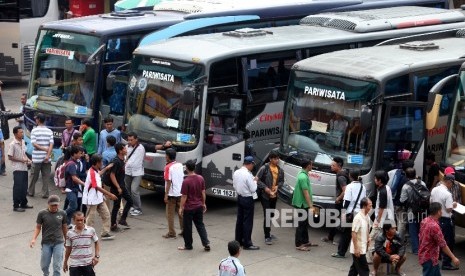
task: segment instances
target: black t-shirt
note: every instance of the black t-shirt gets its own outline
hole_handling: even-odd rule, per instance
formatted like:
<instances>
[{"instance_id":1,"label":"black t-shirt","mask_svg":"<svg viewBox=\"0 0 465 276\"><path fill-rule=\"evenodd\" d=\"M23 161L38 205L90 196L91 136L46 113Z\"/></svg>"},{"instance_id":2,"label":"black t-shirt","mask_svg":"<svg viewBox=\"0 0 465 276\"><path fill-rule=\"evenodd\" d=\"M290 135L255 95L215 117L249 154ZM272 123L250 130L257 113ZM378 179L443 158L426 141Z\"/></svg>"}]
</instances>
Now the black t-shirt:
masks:
<instances>
[{"instance_id":1,"label":"black t-shirt","mask_svg":"<svg viewBox=\"0 0 465 276\"><path fill-rule=\"evenodd\" d=\"M113 165L114 164L112 168L111 169L110 173L114 173L117 181L120 187L123 187L125 184L124 180L125 176L125 165L124 160L121 160L117 155L112 161Z\"/></svg>"},{"instance_id":2,"label":"black t-shirt","mask_svg":"<svg viewBox=\"0 0 465 276\"><path fill-rule=\"evenodd\" d=\"M379 208L384 209L388 208L387 207L388 201L388 197L387 192L386 185L382 185L378 190Z\"/></svg>"},{"instance_id":3,"label":"black t-shirt","mask_svg":"<svg viewBox=\"0 0 465 276\"><path fill-rule=\"evenodd\" d=\"M77 192L79 188L79 184L74 182L72 178L72 176L77 175L77 171L79 170L78 164L79 163L74 160L69 160L71 161L66 161L67 163L65 170L65 174L66 188L71 190L75 192Z\"/></svg>"},{"instance_id":4,"label":"black t-shirt","mask_svg":"<svg viewBox=\"0 0 465 276\"><path fill-rule=\"evenodd\" d=\"M427 183L426 183L429 190L431 190L433 185L433 183L435 176L439 176L439 173L440 169L438 164L434 162L430 167L430 168L427 175L428 176Z\"/></svg>"},{"instance_id":5,"label":"black t-shirt","mask_svg":"<svg viewBox=\"0 0 465 276\"><path fill-rule=\"evenodd\" d=\"M342 192L343 187L347 186L348 182L348 176L346 171L342 170L336 174L336 196L339 196Z\"/></svg>"}]
</instances>

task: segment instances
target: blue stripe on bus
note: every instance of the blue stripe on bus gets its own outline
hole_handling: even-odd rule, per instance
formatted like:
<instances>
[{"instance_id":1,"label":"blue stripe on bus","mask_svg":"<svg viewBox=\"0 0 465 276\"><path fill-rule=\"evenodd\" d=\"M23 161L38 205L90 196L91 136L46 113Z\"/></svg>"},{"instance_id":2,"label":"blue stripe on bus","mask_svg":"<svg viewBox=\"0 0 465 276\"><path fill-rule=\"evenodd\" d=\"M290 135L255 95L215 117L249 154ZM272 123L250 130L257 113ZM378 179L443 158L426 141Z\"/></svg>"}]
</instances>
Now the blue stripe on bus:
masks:
<instances>
[{"instance_id":1,"label":"blue stripe on bus","mask_svg":"<svg viewBox=\"0 0 465 276\"><path fill-rule=\"evenodd\" d=\"M240 16L228 16L220 17L204 18L189 20L173 25L161 30L152 33L147 35L143 38L139 44L139 46L143 46L154 42L173 37L183 34L187 32L197 30L205 27L219 25L234 22L258 20L261 18L256 15L242 15Z\"/></svg>"}]
</instances>

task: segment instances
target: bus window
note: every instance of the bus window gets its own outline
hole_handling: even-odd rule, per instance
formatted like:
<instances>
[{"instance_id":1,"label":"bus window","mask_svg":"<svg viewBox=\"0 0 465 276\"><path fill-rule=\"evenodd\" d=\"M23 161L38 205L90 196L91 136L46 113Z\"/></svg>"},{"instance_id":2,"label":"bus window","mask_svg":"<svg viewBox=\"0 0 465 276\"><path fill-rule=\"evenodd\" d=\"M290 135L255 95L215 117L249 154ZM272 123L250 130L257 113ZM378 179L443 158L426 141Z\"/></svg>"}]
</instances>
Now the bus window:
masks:
<instances>
[{"instance_id":1,"label":"bus window","mask_svg":"<svg viewBox=\"0 0 465 276\"><path fill-rule=\"evenodd\" d=\"M18 8L18 4L16 0L6 0L0 2L0 21L9 22L15 22L19 21Z\"/></svg>"},{"instance_id":2,"label":"bus window","mask_svg":"<svg viewBox=\"0 0 465 276\"><path fill-rule=\"evenodd\" d=\"M385 96L389 97L397 95L404 95L409 93L409 75L403 75L396 77L387 81L385 85L385 89L384 90Z\"/></svg>"},{"instance_id":3,"label":"bus window","mask_svg":"<svg viewBox=\"0 0 465 276\"><path fill-rule=\"evenodd\" d=\"M452 67L443 68L427 71L415 73L413 78L414 82L414 92L416 100L424 102L428 102L428 94L431 88L438 82L444 78L450 75L455 74L458 72L460 66L450 66ZM454 95L455 91L454 87L446 86L443 88L447 90L441 90L441 94L448 97L443 98L443 103L440 111L442 114L446 114L446 111L448 115L450 109L448 103L446 106L447 99L451 99Z\"/></svg>"},{"instance_id":4,"label":"bus window","mask_svg":"<svg viewBox=\"0 0 465 276\"><path fill-rule=\"evenodd\" d=\"M20 0L19 3L19 7L20 19L30 18L43 17L45 16L48 10L50 2L50 0Z\"/></svg>"},{"instance_id":5,"label":"bus window","mask_svg":"<svg viewBox=\"0 0 465 276\"><path fill-rule=\"evenodd\" d=\"M209 87L212 88L219 87L232 86L230 85L238 86L239 80L237 61L234 57L233 59L228 59L217 62L212 65L210 70Z\"/></svg>"}]
</instances>

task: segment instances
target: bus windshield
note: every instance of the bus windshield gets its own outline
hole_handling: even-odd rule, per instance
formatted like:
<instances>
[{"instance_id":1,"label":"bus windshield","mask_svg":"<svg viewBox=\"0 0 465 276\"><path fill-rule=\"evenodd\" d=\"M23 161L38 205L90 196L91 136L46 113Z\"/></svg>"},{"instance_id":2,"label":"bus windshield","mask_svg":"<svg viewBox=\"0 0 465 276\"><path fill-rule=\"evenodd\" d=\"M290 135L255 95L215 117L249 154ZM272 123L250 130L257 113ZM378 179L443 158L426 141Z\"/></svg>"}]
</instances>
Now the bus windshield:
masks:
<instances>
[{"instance_id":1,"label":"bus windshield","mask_svg":"<svg viewBox=\"0 0 465 276\"><path fill-rule=\"evenodd\" d=\"M290 82L288 99L286 103L284 123L285 127L283 131L280 151L289 156L289 162L299 165L302 159L314 160L314 164L328 168L333 158L337 156L342 157L349 168L368 169L372 163L371 149L371 130L362 130L360 123L361 106L373 98L378 86L374 83L333 76L329 76L310 72L293 71Z\"/></svg>"},{"instance_id":2,"label":"bus windshield","mask_svg":"<svg viewBox=\"0 0 465 276\"><path fill-rule=\"evenodd\" d=\"M193 87L193 82L203 74L205 68L201 65L171 60L167 60L141 56L136 56L133 61L132 71L129 78L127 116L126 120L127 130L136 132L140 139L157 143L169 140L179 148L185 147L191 148L197 145L200 101L201 91Z\"/></svg>"},{"instance_id":3,"label":"bus windshield","mask_svg":"<svg viewBox=\"0 0 465 276\"><path fill-rule=\"evenodd\" d=\"M86 65L88 59L99 47L99 37L51 30L41 30L38 38L37 47L37 52L34 61L32 76L32 82L30 86L29 97L27 105L35 109L52 112L69 116L87 117L92 116L92 109L94 98L94 81L85 81Z\"/></svg>"}]
</instances>

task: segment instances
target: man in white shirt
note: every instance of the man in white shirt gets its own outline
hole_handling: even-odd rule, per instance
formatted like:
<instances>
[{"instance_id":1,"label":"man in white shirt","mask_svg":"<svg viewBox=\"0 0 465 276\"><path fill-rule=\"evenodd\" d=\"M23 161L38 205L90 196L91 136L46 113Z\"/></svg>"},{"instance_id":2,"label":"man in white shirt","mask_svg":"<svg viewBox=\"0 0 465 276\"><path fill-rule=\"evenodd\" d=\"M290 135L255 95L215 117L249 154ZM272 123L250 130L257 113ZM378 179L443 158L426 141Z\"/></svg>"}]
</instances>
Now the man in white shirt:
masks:
<instances>
[{"instance_id":1,"label":"man in white shirt","mask_svg":"<svg viewBox=\"0 0 465 276\"><path fill-rule=\"evenodd\" d=\"M253 227L254 207L254 200L253 195L256 191L257 185L251 172L254 167L254 158L251 156L246 156L242 167L234 172L233 177L233 186L237 194L237 216L235 232L235 239L247 250L259 250L258 246L253 245L251 237Z\"/></svg>"},{"instance_id":2,"label":"man in white shirt","mask_svg":"<svg viewBox=\"0 0 465 276\"><path fill-rule=\"evenodd\" d=\"M166 164L164 172L165 186L165 192L164 201L166 205L166 214L168 225L168 233L162 236L165 238L176 238L176 233L174 227L174 217L175 213L178 214L180 227L181 231L178 235L182 235L182 231L183 227L182 218L179 214L179 210L181 201L181 191L182 185L184 178L184 171L182 163L176 162L176 150L170 148L165 151L166 160Z\"/></svg>"},{"instance_id":3,"label":"man in white shirt","mask_svg":"<svg viewBox=\"0 0 465 276\"><path fill-rule=\"evenodd\" d=\"M127 152L128 156L126 160L125 171L125 181L126 187L133 200L133 209L130 213L130 215L135 216L142 214L141 206L141 202L139 188L142 177L144 174L143 162L145 155L145 148L139 144L137 134L131 131L128 135L128 139Z\"/></svg>"},{"instance_id":4,"label":"man in white shirt","mask_svg":"<svg viewBox=\"0 0 465 276\"><path fill-rule=\"evenodd\" d=\"M366 198L362 198L360 203L361 211L355 215L354 220L352 224L352 239L350 247L350 252L353 257L353 262L351 266L349 271L348 276L354 276L358 275L363 276L368 276L370 272L366 257L368 246L369 237L370 221L368 214L372 208L372 203L370 199Z\"/></svg>"},{"instance_id":5,"label":"man in white shirt","mask_svg":"<svg viewBox=\"0 0 465 276\"><path fill-rule=\"evenodd\" d=\"M454 220L452 220L452 216L453 208L457 208L457 203L453 201L452 193L450 191L455 181L455 176L452 174L445 174L443 181L440 182L438 186L434 187L432 190L430 198L430 202L437 202L441 204L442 208L442 214L439 220L439 224L441 228L442 233L447 244L451 252L453 252L455 243L455 229ZM457 270L458 267L453 266L451 262L451 258L446 254L442 252L442 270Z\"/></svg>"},{"instance_id":6,"label":"man in white shirt","mask_svg":"<svg viewBox=\"0 0 465 276\"><path fill-rule=\"evenodd\" d=\"M246 276L244 268L240 262L238 258L240 254L240 245L238 241L230 241L228 244L228 250L230 254L230 256L229 257L222 260L219 265L219 271L218 276Z\"/></svg>"}]
</instances>

